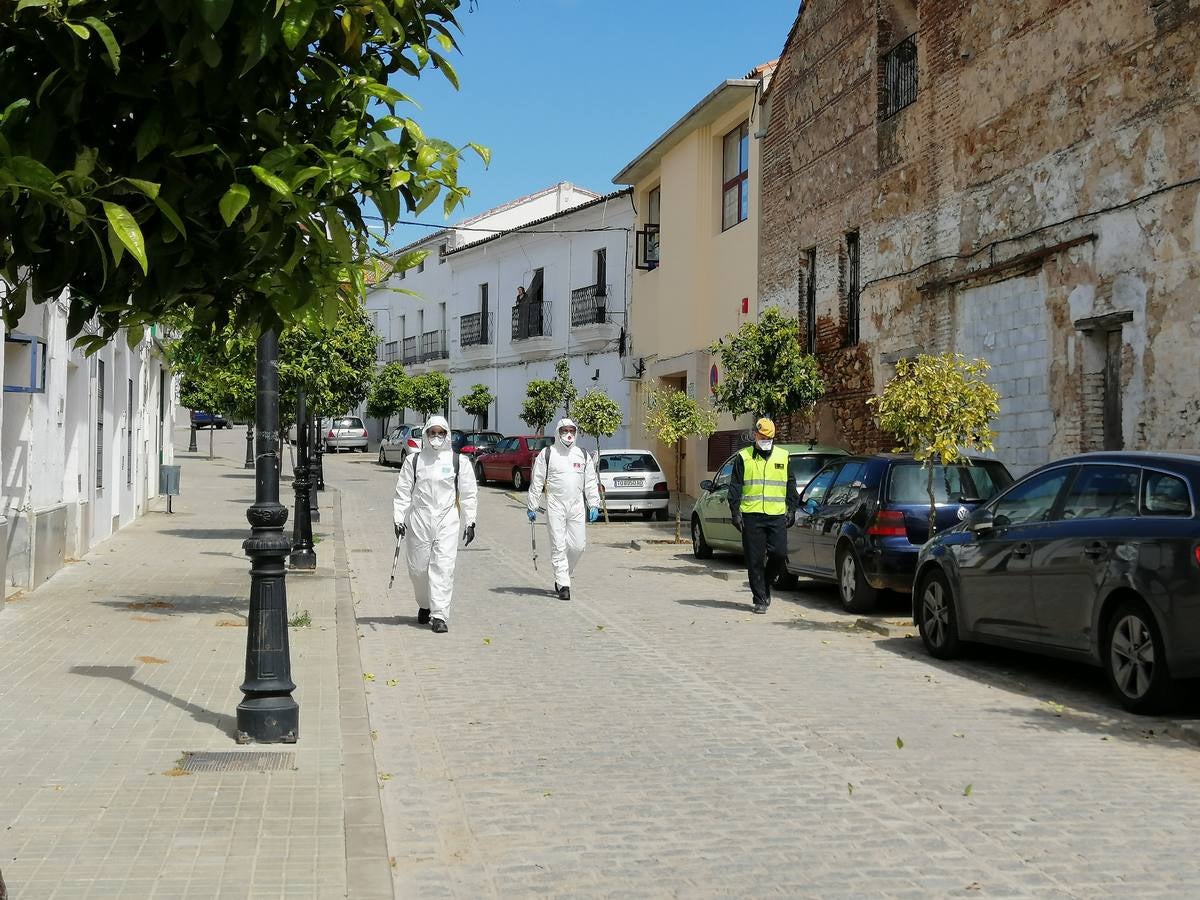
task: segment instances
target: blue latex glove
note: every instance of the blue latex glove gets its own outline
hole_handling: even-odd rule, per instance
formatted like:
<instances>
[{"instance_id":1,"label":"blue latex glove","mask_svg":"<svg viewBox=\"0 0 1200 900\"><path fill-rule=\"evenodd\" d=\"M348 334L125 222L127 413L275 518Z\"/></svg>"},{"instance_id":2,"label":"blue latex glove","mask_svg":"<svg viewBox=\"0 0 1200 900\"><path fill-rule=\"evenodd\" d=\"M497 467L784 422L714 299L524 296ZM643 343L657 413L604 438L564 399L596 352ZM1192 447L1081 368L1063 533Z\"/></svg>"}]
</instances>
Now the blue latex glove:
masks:
<instances>
[{"instance_id":1,"label":"blue latex glove","mask_svg":"<svg viewBox=\"0 0 1200 900\"><path fill-rule=\"evenodd\" d=\"M536 521L537 513L532 510L527 510L527 514L528 518L531 523Z\"/></svg>"},{"instance_id":2,"label":"blue latex glove","mask_svg":"<svg viewBox=\"0 0 1200 900\"><path fill-rule=\"evenodd\" d=\"M595 507L591 507L588 511L588 523L594 523L598 520L600 512L599 508Z\"/></svg>"}]
</instances>

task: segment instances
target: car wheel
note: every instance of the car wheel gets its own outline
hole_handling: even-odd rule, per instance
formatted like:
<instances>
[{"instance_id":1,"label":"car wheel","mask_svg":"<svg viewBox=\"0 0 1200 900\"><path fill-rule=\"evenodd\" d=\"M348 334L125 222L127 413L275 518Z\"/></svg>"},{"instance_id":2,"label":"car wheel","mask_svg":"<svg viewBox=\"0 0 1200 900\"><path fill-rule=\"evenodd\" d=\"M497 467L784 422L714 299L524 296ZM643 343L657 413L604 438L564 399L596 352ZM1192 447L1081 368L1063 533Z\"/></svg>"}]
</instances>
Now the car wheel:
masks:
<instances>
[{"instance_id":1,"label":"car wheel","mask_svg":"<svg viewBox=\"0 0 1200 900\"><path fill-rule=\"evenodd\" d=\"M691 527L693 554L696 559L707 559L713 557L713 550L707 542L703 533L702 526L698 517L693 517Z\"/></svg>"},{"instance_id":2,"label":"car wheel","mask_svg":"<svg viewBox=\"0 0 1200 900\"><path fill-rule=\"evenodd\" d=\"M519 469L514 469L512 475L512 483L515 490L520 491L524 489L525 485L523 475Z\"/></svg>"},{"instance_id":3,"label":"car wheel","mask_svg":"<svg viewBox=\"0 0 1200 900\"><path fill-rule=\"evenodd\" d=\"M480 464L475 467L475 472L477 484L482 485L487 485L487 479L483 468Z\"/></svg>"},{"instance_id":4,"label":"car wheel","mask_svg":"<svg viewBox=\"0 0 1200 900\"><path fill-rule=\"evenodd\" d=\"M651 510L648 510L641 513L643 520L647 521L651 521L655 515L655 511Z\"/></svg>"},{"instance_id":5,"label":"car wheel","mask_svg":"<svg viewBox=\"0 0 1200 900\"><path fill-rule=\"evenodd\" d=\"M1155 619L1143 602L1129 599L1121 603L1109 622L1105 637L1104 654L1105 668L1110 682L1123 706L1133 712L1147 714L1159 711L1169 704L1172 692L1172 681L1167 667L1163 642Z\"/></svg>"},{"instance_id":6,"label":"car wheel","mask_svg":"<svg viewBox=\"0 0 1200 900\"><path fill-rule=\"evenodd\" d=\"M667 521L668 519L669 512L667 508L661 508L654 511L654 517L656 521L663 522Z\"/></svg>"},{"instance_id":7,"label":"car wheel","mask_svg":"<svg viewBox=\"0 0 1200 900\"><path fill-rule=\"evenodd\" d=\"M388 465L382 446L378 453L378 464L381 466L387 467Z\"/></svg>"},{"instance_id":8,"label":"car wheel","mask_svg":"<svg viewBox=\"0 0 1200 900\"><path fill-rule=\"evenodd\" d=\"M843 609L848 612L867 612L874 608L878 593L867 581L853 549L846 547L839 553L837 565L839 593Z\"/></svg>"},{"instance_id":9,"label":"car wheel","mask_svg":"<svg viewBox=\"0 0 1200 900\"><path fill-rule=\"evenodd\" d=\"M928 652L937 659L951 659L961 654L961 646L957 626L957 617L953 594L945 575L935 569L924 576L918 588L919 607L918 618L918 630Z\"/></svg>"}]
</instances>

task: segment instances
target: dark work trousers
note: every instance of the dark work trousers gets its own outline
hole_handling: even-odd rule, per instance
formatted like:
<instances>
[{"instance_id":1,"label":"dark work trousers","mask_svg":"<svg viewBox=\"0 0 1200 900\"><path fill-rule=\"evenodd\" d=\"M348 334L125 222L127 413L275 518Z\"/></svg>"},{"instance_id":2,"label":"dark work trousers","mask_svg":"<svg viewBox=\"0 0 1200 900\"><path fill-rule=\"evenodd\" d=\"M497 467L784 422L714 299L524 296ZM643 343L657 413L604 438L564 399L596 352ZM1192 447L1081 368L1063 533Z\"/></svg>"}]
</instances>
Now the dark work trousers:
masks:
<instances>
[{"instance_id":1,"label":"dark work trousers","mask_svg":"<svg viewBox=\"0 0 1200 900\"><path fill-rule=\"evenodd\" d=\"M783 573L787 555L787 543L786 516L755 513L744 513L743 519L742 542L754 604L769 604L771 596L770 588L778 576Z\"/></svg>"}]
</instances>

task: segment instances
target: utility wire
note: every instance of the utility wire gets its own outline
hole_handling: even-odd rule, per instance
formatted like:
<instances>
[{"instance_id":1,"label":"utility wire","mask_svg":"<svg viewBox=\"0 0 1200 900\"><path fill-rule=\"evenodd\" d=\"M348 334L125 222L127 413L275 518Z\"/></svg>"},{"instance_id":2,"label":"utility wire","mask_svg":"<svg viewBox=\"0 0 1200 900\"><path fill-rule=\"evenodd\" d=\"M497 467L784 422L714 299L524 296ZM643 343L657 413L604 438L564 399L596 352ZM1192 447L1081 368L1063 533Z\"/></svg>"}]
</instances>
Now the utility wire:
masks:
<instances>
[{"instance_id":1,"label":"utility wire","mask_svg":"<svg viewBox=\"0 0 1200 900\"><path fill-rule=\"evenodd\" d=\"M499 235L509 233L532 234L557 234L580 233L613 232L630 232L634 230L626 227L598 227L574 229L529 229L518 226L507 229L492 229L466 226L444 225L438 225L422 222L400 220L393 224L428 228L443 231L454 231L477 232ZM382 218L374 216L364 216L364 220L383 222Z\"/></svg>"}]
</instances>

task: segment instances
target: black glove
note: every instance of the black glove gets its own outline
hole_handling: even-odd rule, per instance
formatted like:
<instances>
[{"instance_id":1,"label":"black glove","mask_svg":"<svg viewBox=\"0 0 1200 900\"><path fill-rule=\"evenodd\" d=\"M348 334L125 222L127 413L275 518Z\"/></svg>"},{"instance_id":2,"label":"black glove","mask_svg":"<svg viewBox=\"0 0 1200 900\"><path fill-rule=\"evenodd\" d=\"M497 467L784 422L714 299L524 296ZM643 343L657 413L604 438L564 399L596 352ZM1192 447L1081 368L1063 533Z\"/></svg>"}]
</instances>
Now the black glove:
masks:
<instances>
[{"instance_id":1,"label":"black glove","mask_svg":"<svg viewBox=\"0 0 1200 900\"><path fill-rule=\"evenodd\" d=\"M475 538L476 525L473 523L468 525L464 533L465 546L469 546Z\"/></svg>"},{"instance_id":2,"label":"black glove","mask_svg":"<svg viewBox=\"0 0 1200 900\"><path fill-rule=\"evenodd\" d=\"M405 526L401 523L395 523L394 525L395 535L397 539L401 539L405 536L406 530Z\"/></svg>"},{"instance_id":3,"label":"black glove","mask_svg":"<svg viewBox=\"0 0 1200 900\"><path fill-rule=\"evenodd\" d=\"M732 516L732 523L734 528L740 533L743 531L743 517L741 512L735 512Z\"/></svg>"},{"instance_id":4,"label":"black glove","mask_svg":"<svg viewBox=\"0 0 1200 900\"><path fill-rule=\"evenodd\" d=\"M792 511L788 512L785 521L785 526L788 528L792 528L796 523L796 513Z\"/></svg>"}]
</instances>

